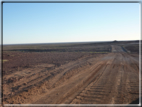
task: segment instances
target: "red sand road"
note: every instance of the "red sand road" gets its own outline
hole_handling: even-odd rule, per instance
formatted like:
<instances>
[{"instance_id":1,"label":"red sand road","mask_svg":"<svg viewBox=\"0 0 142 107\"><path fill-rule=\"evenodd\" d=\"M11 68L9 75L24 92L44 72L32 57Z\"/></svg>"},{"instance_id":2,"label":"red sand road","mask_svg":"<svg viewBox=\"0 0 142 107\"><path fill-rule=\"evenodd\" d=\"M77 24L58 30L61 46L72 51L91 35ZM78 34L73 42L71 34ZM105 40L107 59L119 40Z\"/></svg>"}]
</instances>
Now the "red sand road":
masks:
<instances>
[{"instance_id":1,"label":"red sand road","mask_svg":"<svg viewBox=\"0 0 142 107\"><path fill-rule=\"evenodd\" d=\"M42 71L43 67L47 65L42 65L40 67L36 67L32 69L33 70L35 70L35 75L32 75L30 78L21 80L19 82L15 83L15 93L16 93L17 90L17 94L15 94L12 97L8 97L4 99L4 104L13 103L19 103L26 104L24 103L41 104L63 104L61 103L68 104L128 104L140 97L139 96L139 61L135 58L129 54L124 52L120 46L117 46L113 45L112 48L112 53L107 54L98 56L97 58L92 55L91 57L85 57L78 59L80 60L72 61L54 69L49 72L44 71L41 73L38 71ZM32 70L31 69L27 69L23 72L23 76L24 75ZM27 85L28 81L32 81L29 86L31 88L23 88ZM41 82L42 85L37 85L36 86L37 82ZM4 78L9 78L12 74L8 77ZM5 89L8 86L4 86ZM11 91L7 91L5 94L9 92ZM53 65L48 65L49 66L55 66ZM21 92L19 91L21 88Z\"/></svg>"}]
</instances>

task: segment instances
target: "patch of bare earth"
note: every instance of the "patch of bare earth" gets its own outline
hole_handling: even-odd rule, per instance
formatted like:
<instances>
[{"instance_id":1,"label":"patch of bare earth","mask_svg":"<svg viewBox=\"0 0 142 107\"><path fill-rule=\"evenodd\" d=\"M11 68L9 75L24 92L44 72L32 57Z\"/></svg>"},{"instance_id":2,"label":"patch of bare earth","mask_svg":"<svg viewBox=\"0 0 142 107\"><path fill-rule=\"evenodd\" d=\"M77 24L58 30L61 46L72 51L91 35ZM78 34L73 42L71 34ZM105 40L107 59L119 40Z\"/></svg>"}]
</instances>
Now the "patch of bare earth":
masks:
<instances>
[{"instance_id":1,"label":"patch of bare earth","mask_svg":"<svg viewBox=\"0 0 142 107\"><path fill-rule=\"evenodd\" d=\"M37 65L33 65L29 67L25 68L15 71L13 69L13 72L8 74L3 75L3 97L4 103L29 103L29 101L33 101L38 95L41 96L48 92L50 88L55 88L56 85L57 87L57 82L62 84L63 78L70 78L65 76L69 74L68 73L78 68L87 64L86 60L93 56L95 58L102 55L94 54L78 54L74 53L69 55L71 56L67 59L63 58L65 59L61 60L54 55L54 57L56 57L56 61L58 58L58 61L55 62L57 63L42 63ZM75 72L71 74L74 75L78 72ZM77 57L79 58L77 61ZM16 65L14 62L13 65L15 64ZM65 57L65 54L63 54L64 55ZM71 62L70 60L71 58ZM49 62L51 62L50 60ZM61 57L61 54L60 55Z\"/></svg>"},{"instance_id":2,"label":"patch of bare earth","mask_svg":"<svg viewBox=\"0 0 142 107\"><path fill-rule=\"evenodd\" d=\"M139 65L138 56L129 54L123 51L121 47L119 46L112 45L112 53L106 54L94 54L84 55L75 60L68 60L68 62L64 63L59 66L57 64L53 63L36 64L28 68L21 69L21 71L13 72L3 76L3 90L4 90L3 94L4 104L14 103L15 104L19 103L22 104L31 104L29 103L36 104L128 104L134 101L139 98Z\"/></svg>"}]
</instances>

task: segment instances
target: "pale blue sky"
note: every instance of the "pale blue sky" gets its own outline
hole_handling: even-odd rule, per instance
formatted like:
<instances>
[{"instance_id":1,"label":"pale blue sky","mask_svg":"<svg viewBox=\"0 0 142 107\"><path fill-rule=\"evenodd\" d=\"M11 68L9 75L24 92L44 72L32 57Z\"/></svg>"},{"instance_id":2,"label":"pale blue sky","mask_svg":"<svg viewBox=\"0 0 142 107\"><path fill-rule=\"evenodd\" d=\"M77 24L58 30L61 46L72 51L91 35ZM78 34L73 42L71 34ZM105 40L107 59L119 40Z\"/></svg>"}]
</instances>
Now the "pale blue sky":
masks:
<instances>
[{"instance_id":1,"label":"pale blue sky","mask_svg":"<svg viewBox=\"0 0 142 107\"><path fill-rule=\"evenodd\" d=\"M66 42L77 42L99 41L122 40L140 40L140 4L138 3L3 3L3 44L32 43L43 43Z\"/></svg>"}]
</instances>

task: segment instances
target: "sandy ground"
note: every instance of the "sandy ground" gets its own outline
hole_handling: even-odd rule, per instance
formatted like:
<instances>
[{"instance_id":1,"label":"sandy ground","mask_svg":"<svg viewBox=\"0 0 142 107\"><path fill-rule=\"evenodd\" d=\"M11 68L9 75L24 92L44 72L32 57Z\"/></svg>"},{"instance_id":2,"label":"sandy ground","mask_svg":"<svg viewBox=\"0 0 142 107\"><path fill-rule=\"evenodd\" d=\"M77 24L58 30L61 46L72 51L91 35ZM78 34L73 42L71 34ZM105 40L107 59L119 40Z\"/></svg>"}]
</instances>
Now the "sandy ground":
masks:
<instances>
[{"instance_id":1,"label":"sandy ground","mask_svg":"<svg viewBox=\"0 0 142 107\"><path fill-rule=\"evenodd\" d=\"M2 81L7 83L3 84L3 88L4 92L3 101L4 104L129 104L139 98L139 64L138 55L131 55L123 51L121 47L113 45L112 48L112 53L105 54L101 54L97 56L94 55L90 56L83 57L77 60L66 63L61 66L57 67L53 64L43 64L36 66L31 67L33 68L26 68L20 72L15 72L11 74L3 76L3 79L8 81Z\"/></svg>"}]
</instances>

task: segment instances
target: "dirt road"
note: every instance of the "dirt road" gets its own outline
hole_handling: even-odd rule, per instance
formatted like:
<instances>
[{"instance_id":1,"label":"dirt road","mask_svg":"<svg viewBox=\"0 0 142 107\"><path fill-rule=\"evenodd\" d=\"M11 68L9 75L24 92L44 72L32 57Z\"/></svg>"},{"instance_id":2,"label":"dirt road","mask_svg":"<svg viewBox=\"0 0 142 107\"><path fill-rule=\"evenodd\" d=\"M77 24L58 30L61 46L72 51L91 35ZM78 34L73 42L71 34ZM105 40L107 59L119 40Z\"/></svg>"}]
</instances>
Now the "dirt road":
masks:
<instances>
[{"instance_id":1,"label":"dirt road","mask_svg":"<svg viewBox=\"0 0 142 107\"><path fill-rule=\"evenodd\" d=\"M128 104L140 97L139 96L139 61L133 57L129 54L123 51L121 47L113 45L112 48L112 53L101 55L96 57L94 56L85 57L80 59L79 60L70 62L55 69L48 72L46 70L42 70L44 65L41 66L41 68L37 66L36 71L44 71L41 73L37 72L37 74L35 71L35 75L31 76L30 80L22 80L16 83L14 87L19 86L14 92L16 93L16 90L18 94L10 98L8 98L3 102L6 103L21 103L44 104L98 104ZM31 82L29 86L33 86L33 87L27 90L23 87L27 86L21 85L19 84L24 84L25 81L27 81L26 83L31 80ZM40 81L41 86L36 85L38 81L39 83ZM22 93L18 93L19 91L21 88L21 92ZM24 93L22 90L25 90ZM55 65L51 65L49 66L53 66ZM24 71L28 72L27 70ZM35 84L34 86L32 85Z\"/></svg>"},{"instance_id":2,"label":"dirt road","mask_svg":"<svg viewBox=\"0 0 142 107\"><path fill-rule=\"evenodd\" d=\"M91 65L87 66L83 69L79 70L79 73L73 76L61 86L55 89L51 92L46 95L42 98L36 101L35 103L45 104L46 103L59 103L86 104L126 104L138 98L138 94L139 90L138 85L139 87L139 71L138 62L129 55L127 53L123 52L122 48L118 46L112 46L112 52L117 52L115 53L111 53L101 58L97 61L90 61ZM122 53L117 53L120 52Z\"/></svg>"}]
</instances>

